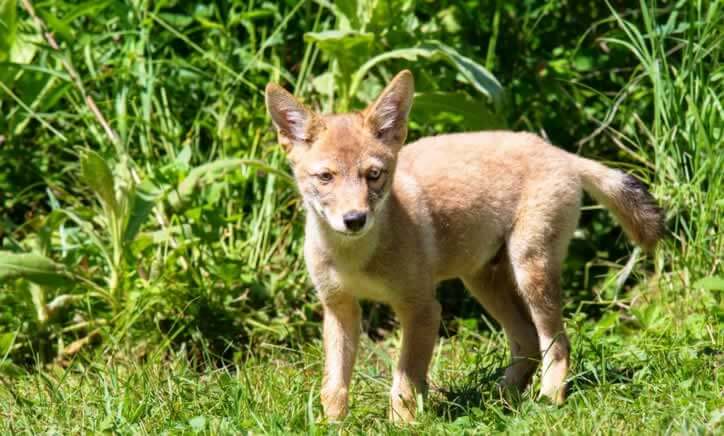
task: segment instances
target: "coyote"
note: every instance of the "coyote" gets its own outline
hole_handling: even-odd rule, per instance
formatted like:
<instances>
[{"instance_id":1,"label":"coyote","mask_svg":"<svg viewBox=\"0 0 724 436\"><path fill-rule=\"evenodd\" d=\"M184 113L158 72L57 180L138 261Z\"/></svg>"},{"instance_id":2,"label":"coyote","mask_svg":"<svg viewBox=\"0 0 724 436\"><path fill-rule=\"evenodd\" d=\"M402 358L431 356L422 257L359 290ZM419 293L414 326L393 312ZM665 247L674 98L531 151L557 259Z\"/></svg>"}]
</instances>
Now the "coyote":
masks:
<instances>
[{"instance_id":1,"label":"coyote","mask_svg":"<svg viewBox=\"0 0 724 436\"><path fill-rule=\"evenodd\" d=\"M281 144L285 149L307 212L304 251L307 267L323 306L324 373L321 399L325 415L335 421L348 413L348 391L360 333L360 298L390 304L402 326L402 346L391 389L390 415L393 420L414 421L417 393L425 393L427 372L438 333L441 308L435 297L436 285L444 279L461 278L473 295L501 325L508 339L512 359L500 384L506 388L525 389L539 362L543 362L540 395L560 405L564 400L570 350L562 319L560 276L562 262L578 221L583 189L612 211L629 238L650 251L663 234L663 213L645 187L632 176L554 147L534 134L505 131L449 134L424 138L405 146L408 118L413 101L414 81L410 71L399 72L371 105L361 112L323 115L311 111L280 86L270 82L266 88L266 104Z\"/></svg>"}]
</instances>

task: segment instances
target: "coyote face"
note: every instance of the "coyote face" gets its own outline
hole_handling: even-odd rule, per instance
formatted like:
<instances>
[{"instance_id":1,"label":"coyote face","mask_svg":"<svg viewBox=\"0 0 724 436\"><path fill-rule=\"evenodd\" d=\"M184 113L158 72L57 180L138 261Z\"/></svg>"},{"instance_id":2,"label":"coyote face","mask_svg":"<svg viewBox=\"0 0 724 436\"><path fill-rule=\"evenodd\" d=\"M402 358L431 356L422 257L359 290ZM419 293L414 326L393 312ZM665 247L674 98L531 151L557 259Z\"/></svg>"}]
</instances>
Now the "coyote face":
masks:
<instances>
[{"instance_id":1,"label":"coyote face","mask_svg":"<svg viewBox=\"0 0 724 436\"><path fill-rule=\"evenodd\" d=\"M329 229L347 238L354 238L362 236L374 226L376 216L384 207L385 201L389 193L396 162L396 153L372 134L360 116L332 116L321 118L318 138L307 146L296 147L292 150L291 159L295 176L306 207L310 213L315 213Z\"/></svg>"},{"instance_id":2,"label":"coyote face","mask_svg":"<svg viewBox=\"0 0 724 436\"><path fill-rule=\"evenodd\" d=\"M267 88L266 102L278 133L280 142L286 147L306 208L316 214L329 229L347 238L361 237L372 228L378 215L384 208L385 200L390 190L395 168L397 154L405 140L407 132L407 117L411 106L414 89L412 75L406 71L394 79L375 102L363 112L337 115L319 115L308 109L282 88L271 83Z\"/></svg>"}]
</instances>

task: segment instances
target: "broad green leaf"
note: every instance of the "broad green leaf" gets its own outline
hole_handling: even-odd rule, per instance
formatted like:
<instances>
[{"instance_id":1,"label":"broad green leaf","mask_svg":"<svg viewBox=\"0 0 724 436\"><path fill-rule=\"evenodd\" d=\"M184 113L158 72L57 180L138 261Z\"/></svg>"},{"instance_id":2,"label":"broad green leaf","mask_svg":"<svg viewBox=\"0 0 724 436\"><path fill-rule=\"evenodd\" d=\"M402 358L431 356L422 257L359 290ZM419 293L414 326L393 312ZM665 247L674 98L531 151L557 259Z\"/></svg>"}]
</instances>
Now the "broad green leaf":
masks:
<instances>
[{"instance_id":1,"label":"broad green leaf","mask_svg":"<svg viewBox=\"0 0 724 436\"><path fill-rule=\"evenodd\" d=\"M436 41L431 41L428 45L435 47L443 53L449 62L456 66L459 72L466 78L468 82L480 92L490 98L496 109L501 109L503 104L503 91L502 87L493 74L481 65L469 58L462 55L452 48Z\"/></svg>"},{"instance_id":2,"label":"broad green leaf","mask_svg":"<svg viewBox=\"0 0 724 436\"><path fill-rule=\"evenodd\" d=\"M15 253L4 251L0 251L0 281L22 278L43 286L58 287L71 285L73 281L71 274L63 266L44 256L32 253Z\"/></svg>"},{"instance_id":3,"label":"broad green leaf","mask_svg":"<svg viewBox=\"0 0 724 436\"><path fill-rule=\"evenodd\" d=\"M164 12L162 12L157 15L176 29L182 29L188 26L193 23L193 17L185 14L179 14Z\"/></svg>"},{"instance_id":4,"label":"broad green leaf","mask_svg":"<svg viewBox=\"0 0 724 436\"><path fill-rule=\"evenodd\" d=\"M334 78L332 73L328 71L317 76L312 80L312 85L316 91L322 95L327 96L332 96L334 93Z\"/></svg>"},{"instance_id":5,"label":"broad green leaf","mask_svg":"<svg viewBox=\"0 0 724 436\"><path fill-rule=\"evenodd\" d=\"M5 332L7 333L0 333L0 359L4 358L9 351L12 346L15 339L15 333Z\"/></svg>"},{"instance_id":6,"label":"broad green leaf","mask_svg":"<svg viewBox=\"0 0 724 436\"><path fill-rule=\"evenodd\" d=\"M118 206L115 195L114 181L112 173L109 167L103 158L98 154L90 150L81 151L80 160L81 178L94 192L98 197L105 207L109 209L113 214L118 215Z\"/></svg>"},{"instance_id":7,"label":"broad green leaf","mask_svg":"<svg viewBox=\"0 0 724 436\"><path fill-rule=\"evenodd\" d=\"M364 58L365 60L371 53L372 42L374 41L374 34L367 32L348 31L336 30L319 32L309 32L304 35L305 41L316 43L320 50L327 55L329 59L337 62L339 66L337 73L342 80L337 85L343 88L348 83L348 79L359 66Z\"/></svg>"},{"instance_id":8,"label":"broad green leaf","mask_svg":"<svg viewBox=\"0 0 724 436\"><path fill-rule=\"evenodd\" d=\"M304 35L305 42L316 42L321 50L331 55L338 55L345 56L349 55L351 50L361 45L366 45L371 43L374 39L374 34L365 32L334 30L319 32L309 32Z\"/></svg>"},{"instance_id":9,"label":"broad green leaf","mask_svg":"<svg viewBox=\"0 0 724 436\"><path fill-rule=\"evenodd\" d=\"M130 203L130 215L124 233L123 238L126 243L131 243L135 238L143 223L145 223L157 200L158 194L150 191L139 186L129 193Z\"/></svg>"},{"instance_id":10,"label":"broad green leaf","mask_svg":"<svg viewBox=\"0 0 724 436\"><path fill-rule=\"evenodd\" d=\"M0 360L0 375L7 377L16 377L21 375L25 372L21 367L15 364L8 359L6 360Z\"/></svg>"},{"instance_id":11,"label":"broad green leaf","mask_svg":"<svg viewBox=\"0 0 724 436\"><path fill-rule=\"evenodd\" d=\"M428 124L447 120L459 122L463 130L469 131L499 129L505 127L505 122L502 117L492 111L487 101L473 98L463 91L457 92L437 92L416 94L411 115L411 119L421 124Z\"/></svg>"},{"instance_id":12,"label":"broad green leaf","mask_svg":"<svg viewBox=\"0 0 724 436\"><path fill-rule=\"evenodd\" d=\"M35 35L19 34L16 39L14 44L11 49L10 54L10 61L15 64L22 65L30 64L38 50L38 45L42 39L39 35Z\"/></svg>"},{"instance_id":13,"label":"broad green leaf","mask_svg":"<svg viewBox=\"0 0 724 436\"><path fill-rule=\"evenodd\" d=\"M0 0L0 62L7 62L10 58L11 50L15 43L17 32L17 11L16 0Z\"/></svg>"},{"instance_id":14,"label":"broad green leaf","mask_svg":"<svg viewBox=\"0 0 724 436\"><path fill-rule=\"evenodd\" d=\"M496 111L500 111L503 107L504 95L502 87L493 74L481 65L462 55L452 48L437 41L430 41L417 47L412 47L393 50L383 53L370 59L355 71L351 81L350 94L354 96L366 74L379 63L395 59L404 59L410 61L415 61L420 57L432 60L443 60L454 66L461 75L478 91L489 99Z\"/></svg>"},{"instance_id":15,"label":"broad green leaf","mask_svg":"<svg viewBox=\"0 0 724 436\"><path fill-rule=\"evenodd\" d=\"M724 290L724 277L718 276L710 276L697 280L693 285L694 288L702 288L707 290L720 291Z\"/></svg>"}]
</instances>

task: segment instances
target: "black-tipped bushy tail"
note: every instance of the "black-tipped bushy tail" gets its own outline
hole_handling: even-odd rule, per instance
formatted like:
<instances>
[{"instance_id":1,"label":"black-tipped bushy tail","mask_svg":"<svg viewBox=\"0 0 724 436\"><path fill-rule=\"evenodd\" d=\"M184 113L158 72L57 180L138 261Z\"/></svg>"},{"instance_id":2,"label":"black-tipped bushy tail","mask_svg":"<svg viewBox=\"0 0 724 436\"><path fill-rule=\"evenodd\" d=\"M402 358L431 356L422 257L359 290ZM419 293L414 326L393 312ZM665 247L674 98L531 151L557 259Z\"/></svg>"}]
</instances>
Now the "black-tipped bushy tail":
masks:
<instances>
[{"instance_id":1,"label":"black-tipped bushy tail","mask_svg":"<svg viewBox=\"0 0 724 436\"><path fill-rule=\"evenodd\" d=\"M578 157L576 162L579 167L584 189L588 192L599 202L608 208L615 216L628 236L645 250L650 251L665 234L664 212L650 193L644 184L632 176L590 160Z\"/></svg>"}]
</instances>

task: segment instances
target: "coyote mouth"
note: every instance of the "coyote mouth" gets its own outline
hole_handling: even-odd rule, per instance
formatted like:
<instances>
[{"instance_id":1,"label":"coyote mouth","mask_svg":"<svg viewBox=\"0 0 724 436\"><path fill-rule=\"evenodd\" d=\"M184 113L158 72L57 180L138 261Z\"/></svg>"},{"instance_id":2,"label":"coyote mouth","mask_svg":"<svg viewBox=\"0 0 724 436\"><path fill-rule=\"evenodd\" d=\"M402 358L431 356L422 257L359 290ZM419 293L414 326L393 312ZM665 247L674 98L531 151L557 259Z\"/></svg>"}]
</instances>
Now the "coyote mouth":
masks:
<instances>
[{"instance_id":1,"label":"coyote mouth","mask_svg":"<svg viewBox=\"0 0 724 436\"><path fill-rule=\"evenodd\" d=\"M348 240L356 239L366 234L367 233L367 229L363 229L359 231L354 232L348 231L342 231L332 228L333 231L337 234Z\"/></svg>"},{"instance_id":2,"label":"coyote mouth","mask_svg":"<svg viewBox=\"0 0 724 436\"><path fill-rule=\"evenodd\" d=\"M354 232L340 231L335 229L334 231L338 234L343 236L347 238L355 238L360 236L366 233L362 231Z\"/></svg>"}]
</instances>

